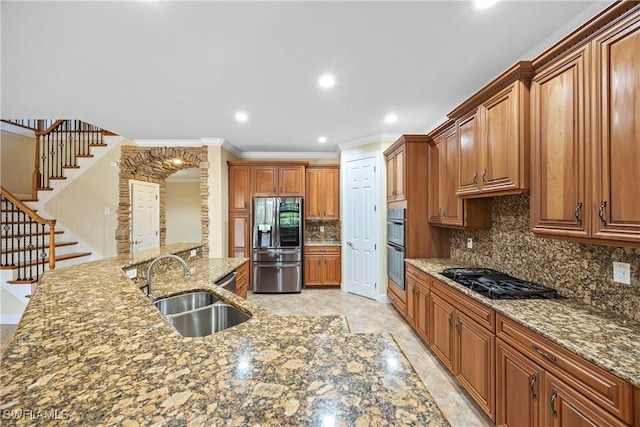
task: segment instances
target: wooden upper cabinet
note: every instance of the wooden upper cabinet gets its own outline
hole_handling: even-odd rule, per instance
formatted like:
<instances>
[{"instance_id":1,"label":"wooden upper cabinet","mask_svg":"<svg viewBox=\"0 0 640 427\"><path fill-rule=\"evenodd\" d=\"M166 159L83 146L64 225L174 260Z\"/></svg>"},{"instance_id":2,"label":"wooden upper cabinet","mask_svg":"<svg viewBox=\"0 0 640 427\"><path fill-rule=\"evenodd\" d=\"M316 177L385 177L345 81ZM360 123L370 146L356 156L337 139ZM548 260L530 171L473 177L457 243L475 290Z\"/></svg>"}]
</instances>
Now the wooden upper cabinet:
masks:
<instances>
[{"instance_id":1,"label":"wooden upper cabinet","mask_svg":"<svg viewBox=\"0 0 640 427\"><path fill-rule=\"evenodd\" d=\"M339 207L339 166L313 166L306 169L305 216L306 219L313 219L332 220L340 218Z\"/></svg>"},{"instance_id":2,"label":"wooden upper cabinet","mask_svg":"<svg viewBox=\"0 0 640 427\"><path fill-rule=\"evenodd\" d=\"M531 228L534 234L603 244L640 247L640 204L638 196L640 180L640 90L640 8L637 4L634 10L618 13L622 16L611 22L594 22L592 31L597 31L597 35L568 50L556 54L552 51L533 64L538 66L532 84L532 171ZM633 7L633 3L620 3L611 10ZM560 42L558 49L562 49L564 44Z\"/></svg>"},{"instance_id":3,"label":"wooden upper cabinet","mask_svg":"<svg viewBox=\"0 0 640 427\"><path fill-rule=\"evenodd\" d=\"M434 131L428 154L429 180L428 187L429 223L436 226L451 228L491 228L491 206L490 199L461 199L457 194L460 166L460 157L459 142L456 127L452 122L448 122Z\"/></svg>"},{"instance_id":4,"label":"wooden upper cabinet","mask_svg":"<svg viewBox=\"0 0 640 427\"><path fill-rule=\"evenodd\" d=\"M593 217L593 236L600 239L611 239L640 244L640 72L640 10L635 13L598 37L593 41L595 90L594 97L594 116L592 121L593 143L594 187L594 208L597 212Z\"/></svg>"},{"instance_id":5,"label":"wooden upper cabinet","mask_svg":"<svg viewBox=\"0 0 640 427\"><path fill-rule=\"evenodd\" d=\"M392 152L388 154L385 153L387 157L387 202L406 200L405 188L406 176L406 168L405 161L406 155L404 146L400 146Z\"/></svg>"},{"instance_id":6,"label":"wooden upper cabinet","mask_svg":"<svg viewBox=\"0 0 640 427\"><path fill-rule=\"evenodd\" d=\"M250 178L250 170L249 166L229 166L229 210L232 211L241 212L248 211L250 208L251 199Z\"/></svg>"},{"instance_id":7,"label":"wooden upper cabinet","mask_svg":"<svg viewBox=\"0 0 640 427\"><path fill-rule=\"evenodd\" d=\"M585 237L589 236L591 221L591 199L586 182L590 182L587 174L588 154L585 148L586 112L588 108L588 84L586 72L588 61L588 47L585 46L537 73L532 81L531 92L532 140L531 177L531 227L533 232L552 235Z\"/></svg>"},{"instance_id":8,"label":"wooden upper cabinet","mask_svg":"<svg viewBox=\"0 0 640 427\"><path fill-rule=\"evenodd\" d=\"M482 89L448 116L455 118L459 144L459 179L457 195L464 197L479 197L512 194L527 192L529 188L529 80L532 75L531 63L522 60Z\"/></svg>"},{"instance_id":9,"label":"wooden upper cabinet","mask_svg":"<svg viewBox=\"0 0 640 427\"><path fill-rule=\"evenodd\" d=\"M279 173L278 177L279 181L279 186L278 193L280 196L295 197L305 197L305 166L279 166Z\"/></svg>"},{"instance_id":10,"label":"wooden upper cabinet","mask_svg":"<svg viewBox=\"0 0 640 427\"><path fill-rule=\"evenodd\" d=\"M251 167L251 177L253 192L253 196L274 196L297 197L304 197L305 187L305 166L297 165L256 165Z\"/></svg>"},{"instance_id":11,"label":"wooden upper cabinet","mask_svg":"<svg viewBox=\"0 0 640 427\"><path fill-rule=\"evenodd\" d=\"M262 165L260 166L251 166L251 177L253 192L253 196L274 196L278 195L278 166L273 166Z\"/></svg>"}]
</instances>

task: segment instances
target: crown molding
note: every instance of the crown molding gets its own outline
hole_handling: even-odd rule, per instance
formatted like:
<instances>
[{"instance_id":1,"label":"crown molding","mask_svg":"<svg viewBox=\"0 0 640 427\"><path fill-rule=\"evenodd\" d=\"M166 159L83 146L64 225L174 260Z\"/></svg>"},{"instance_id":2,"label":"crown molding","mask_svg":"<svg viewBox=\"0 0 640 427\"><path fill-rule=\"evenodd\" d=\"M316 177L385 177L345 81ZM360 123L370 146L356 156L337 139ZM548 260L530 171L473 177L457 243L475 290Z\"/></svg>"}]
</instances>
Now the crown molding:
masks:
<instances>
[{"instance_id":1,"label":"crown molding","mask_svg":"<svg viewBox=\"0 0 640 427\"><path fill-rule=\"evenodd\" d=\"M380 134L376 134L356 139L342 143L338 144L337 148L341 151L379 142L392 142L398 139L402 134L400 133L382 133Z\"/></svg>"},{"instance_id":2,"label":"crown molding","mask_svg":"<svg viewBox=\"0 0 640 427\"><path fill-rule=\"evenodd\" d=\"M222 146L225 141L223 138L200 138L196 139L133 139L134 143L138 146L145 147L198 147L215 145Z\"/></svg>"},{"instance_id":3,"label":"crown molding","mask_svg":"<svg viewBox=\"0 0 640 427\"><path fill-rule=\"evenodd\" d=\"M294 159L298 160L338 158L338 155L334 152L241 152L238 157L245 159Z\"/></svg>"}]
</instances>

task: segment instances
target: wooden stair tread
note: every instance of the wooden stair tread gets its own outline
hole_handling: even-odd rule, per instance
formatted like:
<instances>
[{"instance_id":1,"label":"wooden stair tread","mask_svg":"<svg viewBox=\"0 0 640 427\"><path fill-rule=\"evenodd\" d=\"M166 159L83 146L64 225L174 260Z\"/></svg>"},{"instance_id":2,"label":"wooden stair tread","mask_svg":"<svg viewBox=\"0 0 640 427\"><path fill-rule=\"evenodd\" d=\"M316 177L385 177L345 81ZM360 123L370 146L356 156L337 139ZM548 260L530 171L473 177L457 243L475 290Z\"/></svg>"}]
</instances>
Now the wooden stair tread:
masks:
<instances>
[{"instance_id":1,"label":"wooden stair tread","mask_svg":"<svg viewBox=\"0 0 640 427\"><path fill-rule=\"evenodd\" d=\"M40 233L32 233L13 235L4 235L0 238L5 239L7 239L19 237L34 236L47 236L51 233L47 232L43 233L39 232ZM54 231L54 234L59 235L64 233L64 231Z\"/></svg>"},{"instance_id":2,"label":"wooden stair tread","mask_svg":"<svg viewBox=\"0 0 640 427\"><path fill-rule=\"evenodd\" d=\"M67 166L62 166L63 169L78 169L81 167L78 165L71 165Z\"/></svg>"},{"instance_id":3,"label":"wooden stair tread","mask_svg":"<svg viewBox=\"0 0 640 427\"><path fill-rule=\"evenodd\" d=\"M80 154L76 155L76 158L93 158L94 156L90 154Z\"/></svg>"},{"instance_id":4,"label":"wooden stair tread","mask_svg":"<svg viewBox=\"0 0 640 427\"><path fill-rule=\"evenodd\" d=\"M56 262L61 261L88 256L92 254L91 252L77 252L68 254L60 255L56 255L55 260ZM27 267L34 266L41 263L41 261L32 261L32 262L21 265L21 267ZM18 268L17 266L0 266L0 270L10 270ZM48 264L50 258L46 257L44 261L45 264Z\"/></svg>"},{"instance_id":5,"label":"wooden stair tread","mask_svg":"<svg viewBox=\"0 0 640 427\"><path fill-rule=\"evenodd\" d=\"M22 280L14 280L8 281L5 283L9 284L22 285L28 284L32 284L37 282L37 280L32 280L24 279ZM27 299L28 298L32 295L26 295Z\"/></svg>"},{"instance_id":6,"label":"wooden stair tread","mask_svg":"<svg viewBox=\"0 0 640 427\"><path fill-rule=\"evenodd\" d=\"M49 180L65 180L68 178L64 176L60 176L58 177L49 177Z\"/></svg>"},{"instance_id":7,"label":"wooden stair tread","mask_svg":"<svg viewBox=\"0 0 640 427\"><path fill-rule=\"evenodd\" d=\"M109 145L105 143L89 143L89 146L92 147L106 147Z\"/></svg>"},{"instance_id":8,"label":"wooden stair tread","mask_svg":"<svg viewBox=\"0 0 640 427\"><path fill-rule=\"evenodd\" d=\"M39 187L38 186L37 191L51 191L54 189L51 187Z\"/></svg>"},{"instance_id":9,"label":"wooden stair tread","mask_svg":"<svg viewBox=\"0 0 640 427\"><path fill-rule=\"evenodd\" d=\"M29 249L25 248L21 249L3 250L0 252L5 253L9 253L26 252L31 251L38 250L38 248ZM71 246L79 243L76 241L70 241L68 242L55 242L54 246L57 247ZM47 245L48 246L44 249L46 250L50 247Z\"/></svg>"}]
</instances>

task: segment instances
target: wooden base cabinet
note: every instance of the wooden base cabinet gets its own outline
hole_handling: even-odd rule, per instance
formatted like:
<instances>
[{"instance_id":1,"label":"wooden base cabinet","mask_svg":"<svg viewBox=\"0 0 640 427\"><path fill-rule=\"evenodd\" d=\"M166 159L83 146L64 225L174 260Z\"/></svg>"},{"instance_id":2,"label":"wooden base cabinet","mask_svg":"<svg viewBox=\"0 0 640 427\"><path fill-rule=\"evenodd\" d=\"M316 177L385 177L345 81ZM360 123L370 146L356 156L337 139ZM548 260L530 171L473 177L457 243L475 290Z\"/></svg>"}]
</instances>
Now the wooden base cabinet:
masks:
<instances>
[{"instance_id":1,"label":"wooden base cabinet","mask_svg":"<svg viewBox=\"0 0 640 427\"><path fill-rule=\"evenodd\" d=\"M304 259L305 274L304 287L339 287L341 284L341 248L336 246L334 247L323 247L309 246L304 250L306 251Z\"/></svg>"},{"instance_id":2,"label":"wooden base cabinet","mask_svg":"<svg viewBox=\"0 0 640 427\"><path fill-rule=\"evenodd\" d=\"M444 283L432 278L430 298L430 347L490 418L495 421L495 345L494 322L495 313L490 309L455 291Z\"/></svg>"},{"instance_id":3,"label":"wooden base cabinet","mask_svg":"<svg viewBox=\"0 0 640 427\"><path fill-rule=\"evenodd\" d=\"M411 265L407 264L405 271L405 282L407 294L406 318L421 338L427 342L429 341L429 298L430 292L428 275L427 275Z\"/></svg>"},{"instance_id":4,"label":"wooden base cabinet","mask_svg":"<svg viewBox=\"0 0 640 427\"><path fill-rule=\"evenodd\" d=\"M505 316L497 315L497 404L498 410L497 425L514 426L611 426L638 425L640 419L634 422L633 405L633 389L629 383L573 354Z\"/></svg>"},{"instance_id":5,"label":"wooden base cabinet","mask_svg":"<svg viewBox=\"0 0 640 427\"><path fill-rule=\"evenodd\" d=\"M237 274L236 279L236 294L242 298L247 298L248 285L249 281L249 262L246 262L236 269Z\"/></svg>"}]
</instances>

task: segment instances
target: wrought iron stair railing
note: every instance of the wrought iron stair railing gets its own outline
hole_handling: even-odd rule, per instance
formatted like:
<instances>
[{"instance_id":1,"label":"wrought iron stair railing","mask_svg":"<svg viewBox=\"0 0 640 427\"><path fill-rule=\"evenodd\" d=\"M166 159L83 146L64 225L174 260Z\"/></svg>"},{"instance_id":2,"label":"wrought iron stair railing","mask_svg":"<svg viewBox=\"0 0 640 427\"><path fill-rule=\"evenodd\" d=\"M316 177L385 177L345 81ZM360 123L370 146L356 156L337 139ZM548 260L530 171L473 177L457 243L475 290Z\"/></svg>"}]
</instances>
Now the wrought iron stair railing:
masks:
<instances>
[{"instance_id":1,"label":"wrought iron stair railing","mask_svg":"<svg viewBox=\"0 0 640 427\"><path fill-rule=\"evenodd\" d=\"M4 188L0 186L0 207L2 251L0 257L2 269L11 269L16 271L17 278L9 283L32 283L37 282L47 266L51 269L55 269L55 219L45 219L40 216Z\"/></svg>"}]
</instances>

